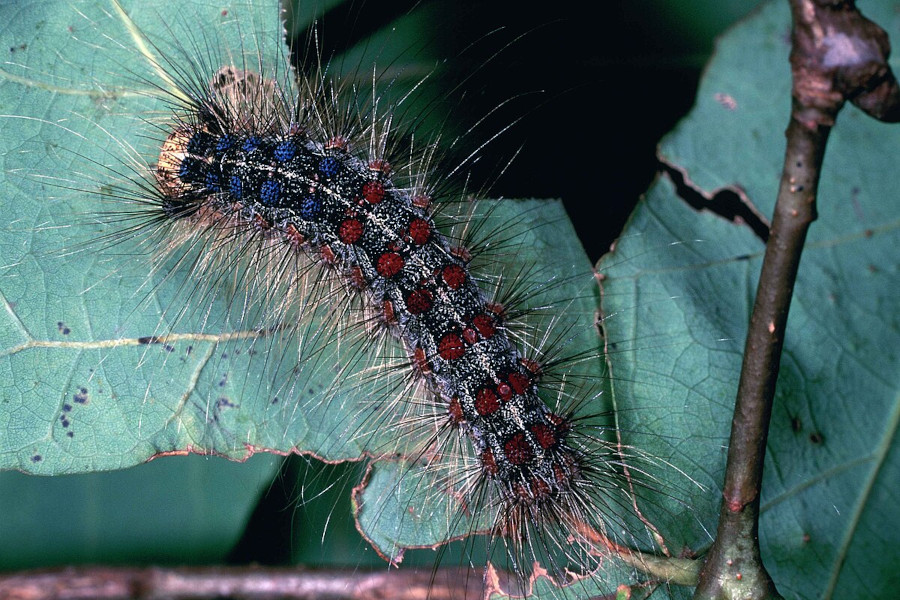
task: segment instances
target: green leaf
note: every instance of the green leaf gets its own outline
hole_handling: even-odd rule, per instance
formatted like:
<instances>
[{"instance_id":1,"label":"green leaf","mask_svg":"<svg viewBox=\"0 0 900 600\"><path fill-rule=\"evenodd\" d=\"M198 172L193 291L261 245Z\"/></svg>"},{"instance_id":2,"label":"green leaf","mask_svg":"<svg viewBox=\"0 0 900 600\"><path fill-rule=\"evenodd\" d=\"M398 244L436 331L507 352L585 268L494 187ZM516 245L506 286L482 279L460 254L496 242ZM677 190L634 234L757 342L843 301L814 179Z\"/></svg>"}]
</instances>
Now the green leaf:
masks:
<instances>
[{"instance_id":1,"label":"green leaf","mask_svg":"<svg viewBox=\"0 0 900 600\"><path fill-rule=\"evenodd\" d=\"M36 477L14 472L0 472L0 568L5 570L84 564L188 564L221 563L240 537L257 501L278 471L279 456L258 455L243 463L196 456L159 459L132 469L59 477Z\"/></svg>"},{"instance_id":2,"label":"green leaf","mask_svg":"<svg viewBox=\"0 0 900 600\"><path fill-rule=\"evenodd\" d=\"M900 241L896 155L900 134L896 127L875 122L848 105L841 114L828 145L819 197L819 220L812 225L792 303L768 446L760 528L763 558L781 593L788 597L889 597L900 583L896 568L900 554L885 525L897 521L898 444L900 348L897 245ZM637 444L683 468L709 489L690 498L690 507L711 532L714 528L742 349L764 247L746 226L688 209L667 180L656 182L631 219L614 252L603 259L598 268L605 276L603 306L609 340L617 340L612 369L617 398L629 398L637 410L622 413L623 429L647 432ZM761 215L771 214L779 182L790 103L789 38L790 18L786 3L776 1L722 39L701 84L694 110L661 145L660 154L707 197L725 186L738 186ZM861 3L865 13L891 33L900 30L900 2Z\"/></svg>"},{"instance_id":3,"label":"green leaf","mask_svg":"<svg viewBox=\"0 0 900 600\"><path fill-rule=\"evenodd\" d=\"M275 8L236 4L225 11L216 3L196 3L173 10L137 2L121 15L115 2L5 4L1 11L3 46L21 48L4 67L0 99L5 135L2 142L3 212L11 216L0 235L0 293L6 309L0 313L0 397L0 467L42 474L72 473L129 467L162 452L193 450L239 458L304 424L299 418L261 440L251 433L266 420L268 397L253 406L241 406L240 396L245 388L261 389L261 371L249 373L246 379L229 376L248 372L248 344L224 326L225 302L217 297L209 309L210 319L219 319L221 331L201 331L206 309L196 307L182 318L166 304L178 300L177 290L188 284L183 277L146 279L150 261L146 248L128 246L127 240L106 252L86 251L76 245L110 233L109 225L95 224L97 212L121 209L98 196L102 187L131 174L128 169L154 163L158 148L147 148L148 122L165 112L164 99L151 86L165 86L149 56L164 53L176 61L182 52L198 52L214 38L231 48L242 48L239 26L252 28L273 45L265 56L278 57L279 16ZM172 332L176 320L181 337L166 344L141 343ZM144 44L135 26L158 46ZM194 23L208 24L208 29L187 29Z\"/></svg>"}]
</instances>

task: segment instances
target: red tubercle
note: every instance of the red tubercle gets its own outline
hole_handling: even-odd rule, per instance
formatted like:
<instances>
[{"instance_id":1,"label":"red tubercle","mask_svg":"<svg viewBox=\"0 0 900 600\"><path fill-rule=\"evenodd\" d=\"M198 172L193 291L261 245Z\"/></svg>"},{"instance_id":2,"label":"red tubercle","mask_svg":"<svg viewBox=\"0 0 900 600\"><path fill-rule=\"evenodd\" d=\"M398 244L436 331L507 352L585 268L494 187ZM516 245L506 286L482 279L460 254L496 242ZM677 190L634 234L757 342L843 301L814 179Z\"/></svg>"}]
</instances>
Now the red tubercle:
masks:
<instances>
[{"instance_id":1,"label":"red tubercle","mask_svg":"<svg viewBox=\"0 0 900 600\"><path fill-rule=\"evenodd\" d=\"M480 416L488 416L496 412L500 407L499 401L496 394L492 389L486 387L476 391L475 402L475 408Z\"/></svg>"},{"instance_id":2,"label":"red tubercle","mask_svg":"<svg viewBox=\"0 0 900 600\"><path fill-rule=\"evenodd\" d=\"M255 214L253 221L254 225L260 230L265 231L269 230L271 228L271 224L265 218L258 214Z\"/></svg>"},{"instance_id":3,"label":"red tubercle","mask_svg":"<svg viewBox=\"0 0 900 600\"><path fill-rule=\"evenodd\" d=\"M559 485L563 486L567 486L570 481L571 477L571 473L567 467L556 463L553 463L553 469L554 477Z\"/></svg>"},{"instance_id":4,"label":"red tubercle","mask_svg":"<svg viewBox=\"0 0 900 600\"><path fill-rule=\"evenodd\" d=\"M438 353L442 359L448 361L461 358L465 352L465 346L462 339L456 334L452 333L443 336L438 345Z\"/></svg>"},{"instance_id":5,"label":"red tubercle","mask_svg":"<svg viewBox=\"0 0 900 600\"><path fill-rule=\"evenodd\" d=\"M554 446L558 441L557 435L553 428L547 425L540 423L531 426L530 430L538 444L545 450Z\"/></svg>"},{"instance_id":6,"label":"red tubercle","mask_svg":"<svg viewBox=\"0 0 900 600\"><path fill-rule=\"evenodd\" d=\"M533 497L531 493L530 487L521 482L516 481L512 487L514 495L518 497L519 500L522 504L529 505L533 503Z\"/></svg>"},{"instance_id":7,"label":"red tubercle","mask_svg":"<svg viewBox=\"0 0 900 600\"><path fill-rule=\"evenodd\" d=\"M407 310L411 315L419 315L429 311L433 304L433 295L428 289L420 288L410 293L406 298Z\"/></svg>"},{"instance_id":8,"label":"red tubercle","mask_svg":"<svg viewBox=\"0 0 900 600\"><path fill-rule=\"evenodd\" d=\"M518 466L528 463L533 459L533 451L527 440L526 436L522 431L514 435L504 442L504 450L507 460L512 464Z\"/></svg>"},{"instance_id":9,"label":"red tubercle","mask_svg":"<svg viewBox=\"0 0 900 600\"><path fill-rule=\"evenodd\" d=\"M415 218L411 222L408 229L409 239L415 244L420 246L426 244L429 240L431 236L431 227L427 220L419 218Z\"/></svg>"},{"instance_id":10,"label":"red tubercle","mask_svg":"<svg viewBox=\"0 0 900 600\"><path fill-rule=\"evenodd\" d=\"M540 501L549 498L553 495L553 490L550 484L546 481L538 477L533 477L530 482L530 487L532 496L535 501Z\"/></svg>"},{"instance_id":11,"label":"red tubercle","mask_svg":"<svg viewBox=\"0 0 900 600\"><path fill-rule=\"evenodd\" d=\"M466 248L462 246L452 246L450 249L450 254L466 263L470 262L472 258L471 252Z\"/></svg>"},{"instance_id":12,"label":"red tubercle","mask_svg":"<svg viewBox=\"0 0 900 600\"><path fill-rule=\"evenodd\" d=\"M370 180L363 185L362 190L362 196L367 202L374 205L379 203L385 198L385 190L384 185L382 182L375 180Z\"/></svg>"},{"instance_id":13,"label":"red tubercle","mask_svg":"<svg viewBox=\"0 0 900 600\"><path fill-rule=\"evenodd\" d=\"M485 474L492 477L496 476L499 472L493 452L490 448L486 448L481 455L481 463Z\"/></svg>"},{"instance_id":14,"label":"red tubercle","mask_svg":"<svg viewBox=\"0 0 900 600\"><path fill-rule=\"evenodd\" d=\"M405 262L402 256L395 252L385 252L378 257L376 265L376 270L381 277L390 278L398 274L403 269Z\"/></svg>"},{"instance_id":15,"label":"red tubercle","mask_svg":"<svg viewBox=\"0 0 900 600\"><path fill-rule=\"evenodd\" d=\"M532 385L531 379L527 376L518 372L514 372L510 374L508 379L513 391L518 395L524 395Z\"/></svg>"},{"instance_id":16,"label":"red tubercle","mask_svg":"<svg viewBox=\"0 0 900 600\"><path fill-rule=\"evenodd\" d=\"M289 224L284 227L284 233L289 242L296 248L297 248L305 243L305 238L294 225Z\"/></svg>"},{"instance_id":17,"label":"red tubercle","mask_svg":"<svg viewBox=\"0 0 900 600\"><path fill-rule=\"evenodd\" d=\"M443 280L450 289L455 290L459 289L465 282L466 276L466 272L464 268L458 265L452 264L443 268L441 275Z\"/></svg>"},{"instance_id":18,"label":"red tubercle","mask_svg":"<svg viewBox=\"0 0 900 600\"><path fill-rule=\"evenodd\" d=\"M351 267L349 274L349 280L352 287L358 290L363 290L367 287L367 283L360 267L356 265Z\"/></svg>"},{"instance_id":19,"label":"red tubercle","mask_svg":"<svg viewBox=\"0 0 900 600\"><path fill-rule=\"evenodd\" d=\"M580 473L580 468L576 458L570 451L562 451L557 454L558 459L554 462L553 466L554 476L558 484L562 487L567 488L571 486Z\"/></svg>"},{"instance_id":20,"label":"red tubercle","mask_svg":"<svg viewBox=\"0 0 900 600\"><path fill-rule=\"evenodd\" d=\"M502 381L497 387L498 393L500 397L504 402L508 402L512 399L513 395L512 390L508 384Z\"/></svg>"},{"instance_id":21,"label":"red tubercle","mask_svg":"<svg viewBox=\"0 0 900 600\"><path fill-rule=\"evenodd\" d=\"M547 418L555 427L558 434L563 434L567 432L571 429L571 424L568 419L562 416L558 415L554 413L548 413Z\"/></svg>"},{"instance_id":22,"label":"red tubercle","mask_svg":"<svg viewBox=\"0 0 900 600\"><path fill-rule=\"evenodd\" d=\"M472 320L472 324L481 336L485 339L490 339L497 332L493 318L486 314L482 314L480 315L476 315Z\"/></svg>"},{"instance_id":23,"label":"red tubercle","mask_svg":"<svg viewBox=\"0 0 900 600\"><path fill-rule=\"evenodd\" d=\"M341 242L348 245L354 244L361 239L364 230L363 225L358 219L349 218L340 223L338 230L338 236Z\"/></svg>"},{"instance_id":24,"label":"red tubercle","mask_svg":"<svg viewBox=\"0 0 900 600\"><path fill-rule=\"evenodd\" d=\"M470 345L474 345L478 340L477 332L473 329L468 327L463 329L462 336L466 343Z\"/></svg>"},{"instance_id":25,"label":"red tubercle","mask_svg":"<svg viewBox=\"0 0 900 600\"><path fill-rule=\"evenodd\" d=\"M428 210L432 203L432 199L429 195L423 194L417 194L412 197L412 204L416 207L424 210Z\"/></svg>"},{"instance_id":26,"label":"red tubercle","mask_svg":"<svg viewBox=\"0 0 900 600\"><path fill-rule=\"evenodd\" d=\"M389 300L384 300L382 304L382 312L385 322L392 324L396 323L396 314L393 303Z\"/></svg>"},{"instance_id":27,"label":"red tubercle","mask_svg":"<svg viewBox=\"0 0 900 600\"><path fill-rule=\"evenodd\" d=\"M421 346L416 346L413 351L412 360L413 367L420 373L424 375L431 373L432 369L424 350Z\"/></svg>"},{"instance_id":28,"label":"red tubercle","mask_svg":"<svg viewBox=\"0 0 900 600\"><path fill-rule=\"evenodd\" d=\"M369 170L382 175L387 176L392 171L392 167L388 161L381 159L376 159L369 162L368 166Z\"/></svg>"},{"instance_id":29,"label":"red tubercle","mask_svg":"<svg viewBox=\"0 0 900 600\"><path fill-rule=\"evenodd\" d=\"M506 309L505 305L497 302L487 302L485 306L486 310L492 314L498 319L502 320L506 318Z\"/></svg>"},{"instance_id":30,"label":"red tubercle","mask_svg":"<svg viewBox=\"0 0 900 600\"><path fill-rule=\"evenodd\" d=\"M450 401L448 407L448 413L452 422L457 426L466 421L463 410L458 398L454 396Z\"/></svg>"},{"instance_id":31,"label":"red tubercle","mask_svg":"<svg viewBox=\"0 0 900 600\"><path fill-rule=\"evenodd\" d=\"M345 138L341 136L336 136L329 139L324 145L325 150L338 150L342 152L349 152L349 141Z\"/></svg>"},{"instance_id":32,"label":"red tubercle","mask_svg":"<svg viewBox=\"0 0 900 600\"><path fill-rule=\"evenodd\" d=\"M524 357L519 359L519 361L522 366L536 377L540 377L542 374L542 367L538 361Z\"/></svg>"},{"instance_id":33,"label":"red tubercle","mask_svg":"<svg viewBox=\"0 0 900 600\"><path fill-rule=\"evenodd\" d=\"M320 254L324 262L330 265L336 264L337 258L334 252L331 247L326 244L323 244L320 249Z\"/></svg>"}]
</instances>

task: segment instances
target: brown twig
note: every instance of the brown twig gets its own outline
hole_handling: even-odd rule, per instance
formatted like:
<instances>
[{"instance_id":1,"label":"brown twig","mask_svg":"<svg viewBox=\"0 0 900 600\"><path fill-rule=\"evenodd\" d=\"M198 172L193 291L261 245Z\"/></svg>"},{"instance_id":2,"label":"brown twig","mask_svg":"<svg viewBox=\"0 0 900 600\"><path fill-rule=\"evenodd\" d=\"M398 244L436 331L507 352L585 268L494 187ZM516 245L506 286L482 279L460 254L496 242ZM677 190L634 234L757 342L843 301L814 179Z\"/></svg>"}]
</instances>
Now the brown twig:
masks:
<instances>
[{"instance_id":1,"label":"brown twig","mask_svg":"<svg viewBox=\"0 0 900 600\"><path fill-rule=\"evenodd\" d=\"M481 575L455 569L390 571L385 569L373 572L335 571L305 571L293 568L231 567L183 568L81 567L61 568L0 575L0 597L4 600L208 600L220 598L263 600L420 600L427 597L437 600L462 600L481 598Z\"/></svg>"},{"instance_id":2,"label":"brown twig","mask_svg":"<svg viewBox=\"0 0 900 600\"><path fill-rule=\"evenodd\" d=\"M787 142L782 178L748 332L729 445L723 499L716 538L700 576L695 599L779 598L775 585L762 564L757 535L763 461L788 312L803 245L810 225L816 218L816 200L822 162L828 137L840 110L848 99L876 119L893 122L900 120L900 90L886 60L891 48L885 31L861 15L852 0L790 0L793 20L791 61L793 84L791 118L786 132Z\"/></svg>"}]
</instances>

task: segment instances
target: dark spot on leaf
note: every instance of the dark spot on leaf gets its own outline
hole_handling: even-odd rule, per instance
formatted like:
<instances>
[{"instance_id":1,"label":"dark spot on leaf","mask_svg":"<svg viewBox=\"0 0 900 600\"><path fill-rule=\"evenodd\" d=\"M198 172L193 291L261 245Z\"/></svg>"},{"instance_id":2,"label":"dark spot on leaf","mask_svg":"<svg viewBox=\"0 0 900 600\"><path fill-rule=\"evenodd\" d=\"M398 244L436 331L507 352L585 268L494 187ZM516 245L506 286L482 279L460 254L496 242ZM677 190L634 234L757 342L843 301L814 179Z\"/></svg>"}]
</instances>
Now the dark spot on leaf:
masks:
<instances>
[{"instance_id":1,"label":"dark spot on leaf","mask_svg":"<svg viewBox=\"0 0 900 600\"><path fill-rule=\"evenodd\" d=\"M36 454L31 457L32 462L34 462L36 463L41 461L42 460L42 456L38 454Z\"/></svg>"},{"instance_id":2,"label":"dark spot on leaf","mask_svg":"<svg viewBox=\"0 0 900 600\"><path fill-rule=\"evenodd\" d=\"M64 335L66 335L70 334L71 330L66 326L64 322L60 321L57 323L58 331Z\"/></svg>"},{"instance_id":3,"label":"dark spot on leaf","mask_svg":"<svg viewBox=\"0 0 900 600\"><path fill-rule=\"evenodd\" d=\"M172 345L166 344L164 347L165 351L170 352L174 352L174 348Z\"/></svg>"},{"instance_id":4,"label":"dark spot on leaf","mask_svg":"<svg viewBox=\"0 0 900 600\"><path fill-rule=\"evenodd\" d=\"M164 341L158 336L144 336L137 339L138 343L143 345L156 344L162 343Z\"/></svg>"},{"instance_id":5,"label":"dark spot on leaf","mask_svg":"<svg viewBox=\"0 0 900 600\"><path fill-rule=\"evenodd\" d=\"M74 437L74 432L70 431L66 433L66 435L71 438Z\"/></svg>"},{"instance_id":6,"label":"dark spot on leaf","mask_svg":"<svg viewBox=\"0 0 900 600\"><path fill-rule=\"evenodd\" d=\"M792 416L791 419L791 428L793 432L797 433L802 430L802 422L798 416Z\"/></svg>"},{"instance_id":7,"label":"dark spot on leaf","mask_svg":"<svg viewBox=\"0 0 900 600\"><path fill-rule=\"evenodd\" d=\"M273 405L278 403L279 402L279 398L278 397L274 397L271 402Z\"/></svg>"},{"instance_id":8,"label":"dark spot on leaf","mask_svg":"<svg viewBox=\"0 0 900 600\"><path fill-rule=\"evenodd\" d=\"M63 411L66 412L70 412L72 409L73 408L71 404L65 403L63 406Z\"/></svg>"},{"instance_id":9,"label":"dark spot on leaf","mask_svg":"<svg viewBox=\"0 0 900 600\"><path fill-rule=\"evenodd\" d=\"M237 406L226 397L221 397L216 400L215 407L218 408L233 408Z\"/></svg>"},{"instance_id":10,"label":"dark spot on leaf","mask_svg":"<svg viewBox=\"0 0 900 600\"><path fill-rule=\"evenodd\" d=\"M88 394L88 390L82 387L73 397L75 402L79 404L86 404L89 399Z\"/></svg>"},{"instance_id":11,"label":"dark spot on leaf","mask_svg":"<svg viewBox=\"0 0 900 600\"><path fill-rule=\"evenodd\" d=\"M812 443L818 445L824 443L824 436L819 432L814 432L810 434L809 438Z\"/></svg>"}]
</instances>

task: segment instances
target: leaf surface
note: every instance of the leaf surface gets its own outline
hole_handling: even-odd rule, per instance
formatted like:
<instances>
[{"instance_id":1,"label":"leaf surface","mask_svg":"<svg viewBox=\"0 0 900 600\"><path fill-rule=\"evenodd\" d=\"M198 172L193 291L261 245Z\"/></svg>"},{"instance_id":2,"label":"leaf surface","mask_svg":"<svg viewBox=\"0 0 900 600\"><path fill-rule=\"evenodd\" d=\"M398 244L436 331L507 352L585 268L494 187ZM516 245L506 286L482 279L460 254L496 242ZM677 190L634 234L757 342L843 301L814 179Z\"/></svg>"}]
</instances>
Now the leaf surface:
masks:
<instances>
[{"instance_id":1,"label":"leaf surface","mask_svg":"<svg viewBox=\"0 0 900 600\"><path fill-rule=\"evenodd\" d=\"M900 135L897 127L878 123L849 105L841 114L829 141L818 200L819 219L812 225L795 288L767 449L760 532L764 560L781 593L790 598L888 597L900 582L895 566L900 558L897 545L886 538L884 524L898 521L898 460L897 427L900 420L900 322L896 297L900 284L896 249L900 238L895 157ZM714 532L731 418L745 336L764 248L748 227L688 209L667 180L655 184L632 217L614 252L603 259L598 269L606 276L603 305L609 339L617 341L612 370L618 403L637 407L623 413L624 429L647 432L635 443L676 464L709 489L692 494L689 504L702 523ZM660 145L661 158L681 171L707 197L724 186L738 186L761 215L771 215L780 177L790 100L789 40L790 18L786 2L770 3L722 39L698 91L695 108ZM896 2L861 3L862 11L893 35L900 30L900 5Z\"/></svg>"}]
</instances>

